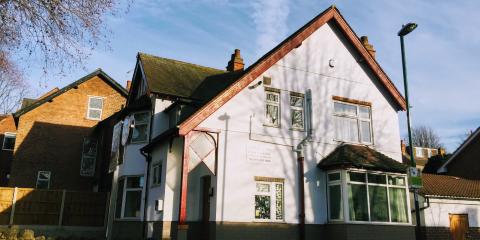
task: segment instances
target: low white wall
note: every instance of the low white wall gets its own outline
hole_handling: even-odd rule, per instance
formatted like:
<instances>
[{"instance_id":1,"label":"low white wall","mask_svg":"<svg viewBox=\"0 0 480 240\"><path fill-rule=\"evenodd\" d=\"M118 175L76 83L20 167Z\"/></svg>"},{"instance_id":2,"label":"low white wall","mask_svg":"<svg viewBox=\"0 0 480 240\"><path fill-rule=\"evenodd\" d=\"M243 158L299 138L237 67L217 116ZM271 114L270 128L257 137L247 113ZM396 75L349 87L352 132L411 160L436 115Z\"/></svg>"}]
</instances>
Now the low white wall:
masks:
<instances>
[{"instance_id":1,"label":"low white wall","mask_svg":"<svg viewBox=\"0 0 480 240\"><path fill-rule=\"evenodd\" d=\"M480 221L480 200L458 200L442 199L430 198L430 207L426 208L424 211L425 226L438 227L450 227L449 214L468 214L469 224L470 227L479 227Z\"/></svg>"}]
</instances>

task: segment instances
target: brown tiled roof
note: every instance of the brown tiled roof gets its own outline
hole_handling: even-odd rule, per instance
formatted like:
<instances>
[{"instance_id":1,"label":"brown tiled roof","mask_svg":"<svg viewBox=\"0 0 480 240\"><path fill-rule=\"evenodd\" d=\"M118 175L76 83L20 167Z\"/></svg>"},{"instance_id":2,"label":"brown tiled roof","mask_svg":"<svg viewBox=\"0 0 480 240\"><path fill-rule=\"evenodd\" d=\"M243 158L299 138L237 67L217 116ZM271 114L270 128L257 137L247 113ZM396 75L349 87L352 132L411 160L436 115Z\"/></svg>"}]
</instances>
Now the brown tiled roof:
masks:
<instances>
[{"instance_id":1,"label":"brown tiled roof","mask_svg":"<svg viewBox=\"0 0 480 240\"><path fill-rule=\"evenodd\" d=\"M451 198L470 199L480 199L480 180L469 180L456 177L452 176L442 175L426 174L422 174L423 187L420 191L420 194L428 196L434 196Z\"/></svg>"},{"instance_id":2,"label":"brown tiled roof","mask_svg":"<svg viewBox=\"0 0 480 240\"><path fill-rule=\"evenodd\" d=\"M407 166L369 147L358 145L344 144L339 146L319 163L317 167L324 169L333 169L353 167L362 169L375 170L390 172L406 173Z\"/></svg>"}]
</instances>

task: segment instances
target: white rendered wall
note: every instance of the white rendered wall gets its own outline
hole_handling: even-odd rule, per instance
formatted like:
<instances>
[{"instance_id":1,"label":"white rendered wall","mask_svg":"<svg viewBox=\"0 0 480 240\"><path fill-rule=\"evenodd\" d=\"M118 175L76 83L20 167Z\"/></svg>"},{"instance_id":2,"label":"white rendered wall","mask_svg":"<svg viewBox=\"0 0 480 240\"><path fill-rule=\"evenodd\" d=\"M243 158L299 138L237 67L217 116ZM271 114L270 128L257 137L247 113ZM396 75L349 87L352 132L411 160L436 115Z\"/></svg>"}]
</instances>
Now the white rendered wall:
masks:
<instances>
[{"instance_id":1,"label":"white rendered wall","mask_svg":"<svg viewBox=\"0 0 480 240\"><path fill-rule=\"evenodd\" d=\"M325 175L315 166L340 143L334 140L333 104L332 96L340 96L372 103L372 116L374 143L373 148L401 162L400 138L397 112L390 98L377 79L359 62L361 58L353 52L345 39L331 26L325 24L297 48L293 50L252 83L252 86L266 76L272 78L271 88L281 89L281 128L266 127L263 125L264 105L264 85L253 89L244 89L202 123L201 127L211 128L221 130L219 151L217 185L215 198L217 202L216 221L247 222L254 222L254 206L255 176L285 178L285 223L298 223L298 192L296 156L292 150L306 134L303 132L290 130L289 91L305 93L307 89L312 89L314 141L306 146L305 163L305 180L306 222L319 224L327 221L326 214ZM270 160L265 163L249 160L254 155L262 155ZM329 59L335 59L335 68L329 68Z\"/></svg>"},{"instance_id":2,"label":"white rendered wall","mask_svg":"<svg viewBox=\"0 0 480 240\"><path fill-rule=\"evenodd\" d=\"M436 227L450 227L449 214L468 214L469 226L472 227L480 227L480 200L458 200L440 199L430 198L430 206L424 210L424 214L425 226Z\"/></svg>"}]
</instances>

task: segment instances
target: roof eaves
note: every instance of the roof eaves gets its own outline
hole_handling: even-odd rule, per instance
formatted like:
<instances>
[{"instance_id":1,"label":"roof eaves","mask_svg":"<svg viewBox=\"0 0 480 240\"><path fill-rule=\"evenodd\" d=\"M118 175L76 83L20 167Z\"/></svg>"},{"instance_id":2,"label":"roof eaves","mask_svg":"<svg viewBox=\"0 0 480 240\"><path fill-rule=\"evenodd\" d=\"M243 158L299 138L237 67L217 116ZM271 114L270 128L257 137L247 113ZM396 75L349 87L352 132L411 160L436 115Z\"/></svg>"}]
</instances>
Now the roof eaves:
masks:
<instances>
[{"instance_id":1,"label":"roof eaves","mask_svg":"<svg viewBox=\"0 0 480 240\"><path fill-rule=\"evenodd\" d=\"M448 160L438 169L437 173L443 173L447 172L447 165L461 153L473 140L477 138L478 135L480 135L480 127L479 127L459 146Z\"/></svg>"},{"instance_id":2,"label":"roof eaves","mask_svg":"<svg viewBox=\"0 0 480 240\"><path fill-rule=\"evenodd\" d=\"M177 136L178 134L178 129L177 127L173 127L169 129L168 129L159 135L154 138L145 146L140 149L141 152L151 152L152 149L159 143L164 141L165 139L166 138L170 136Z\"/></svg>"}]
</instances>

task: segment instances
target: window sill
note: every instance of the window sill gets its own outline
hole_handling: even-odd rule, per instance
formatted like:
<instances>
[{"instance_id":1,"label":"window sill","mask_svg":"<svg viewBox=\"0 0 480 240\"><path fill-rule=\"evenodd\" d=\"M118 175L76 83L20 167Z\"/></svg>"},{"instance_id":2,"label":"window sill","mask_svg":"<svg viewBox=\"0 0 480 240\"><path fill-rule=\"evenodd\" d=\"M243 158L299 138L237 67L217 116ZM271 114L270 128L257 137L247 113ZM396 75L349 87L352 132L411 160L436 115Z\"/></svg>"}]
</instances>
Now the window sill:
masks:
<instances>
[{"instance_id":1,"label":"window sill","mask_svg":"<svg viewBox=\"0 0 480 240\"><path fill-rule=\"evenodd\" d=\"M12 152L14 150L12 149L1 149L4 151L8 151Z\"/></svg>"},{"instance_id":2,"label":"window sill","mask_svg":"<svg viewBox=\"0 0 480 240\"><path fill-rule=\"evenodd\" d=\"M413 226L413 224L411 223L405 223L387 222L377 222L359 221L352 221L334 220L330 220L326 223L329 224L347 224L366 225L385 225L404 226Z\"/></svg>"},{"instance_id":3,"label":"window sill","mask_svg":"<svg viewBox=\"0 0 480 240\"><path fill-rule=\"evenodd\" d=\"M305 132L305 129L303 128L289 128L290 131L303 132Z\"/></svg>"},{"instance_id":4,"label":"window sill","mask_svg":"<svg viewBox=\"0 0 480 240\"><path fill-rule=\"evenodd\" d=\"M375 146L375 144L374 143L370 143L356 142L352 142L343 140L333 139L334 142L339 143L344 143L349 144L360 145L371 146Z\"/></svg>"},{"instance_id":5,"label":"window sill","mask_svg":"<svg viewBox=\"0 0 480 240\"><path fill-rule=\"evenodd\" d=\"M280 125L277 126L275 125L263 124L264 127L278 128L282 128L281 127Z\"/></svg>"},{"instance_id":6,"label":"window sill","mask_svg":"<svg viewBox=\"0 0 480 240\"><path fill-rule=\"evenodd\" d=\"M98 119L90 118L86 117L85 119L87 120L96 121L100 121L103 119Z\"/></svg>"},{"instance_id":7,"label":"window sill","mask_svg":"<svg viewBox=\"0 0 480 240\"><path fill-rule=\"evenodd\" d=\"M288 223L284 220L273 220L267 219L263 220L259 219L256 219L251 222L256 223L273 224L286 224Z\"/></svg>"}]
</instances>

